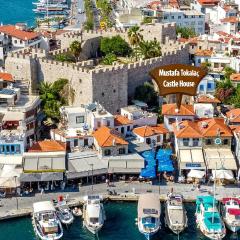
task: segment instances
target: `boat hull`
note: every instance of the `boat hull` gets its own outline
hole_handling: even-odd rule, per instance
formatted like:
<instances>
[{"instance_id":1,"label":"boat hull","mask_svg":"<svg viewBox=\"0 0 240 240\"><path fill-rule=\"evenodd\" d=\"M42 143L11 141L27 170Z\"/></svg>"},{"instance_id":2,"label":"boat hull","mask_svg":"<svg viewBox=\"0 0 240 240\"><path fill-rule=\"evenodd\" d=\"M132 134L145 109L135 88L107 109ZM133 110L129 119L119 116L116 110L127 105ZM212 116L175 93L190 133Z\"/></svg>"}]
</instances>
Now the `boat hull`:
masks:
<instances>
[{"instance_id":1,"label":"boat hull","mask_svg":"<svg viewBox=\"0 0 240 240\"><path fill-rule=\"evenodd\" d=\"M84 225L88 231L95 235L102 229L103 225L101 225L97 227L92 227L88 225L85 223L84 224Z\"/></svg>"},{"instance_id":2,"label":"boat hull","mask_svg":"<svg viewBox=\"0 0 240 240\"><path fill-rule=\"evenodd\" d=\"M227 229L235 233L239 231L240 231L240 225L235 226L225 221L225 226L226 224Z\"/></svg>"}]
</instances>

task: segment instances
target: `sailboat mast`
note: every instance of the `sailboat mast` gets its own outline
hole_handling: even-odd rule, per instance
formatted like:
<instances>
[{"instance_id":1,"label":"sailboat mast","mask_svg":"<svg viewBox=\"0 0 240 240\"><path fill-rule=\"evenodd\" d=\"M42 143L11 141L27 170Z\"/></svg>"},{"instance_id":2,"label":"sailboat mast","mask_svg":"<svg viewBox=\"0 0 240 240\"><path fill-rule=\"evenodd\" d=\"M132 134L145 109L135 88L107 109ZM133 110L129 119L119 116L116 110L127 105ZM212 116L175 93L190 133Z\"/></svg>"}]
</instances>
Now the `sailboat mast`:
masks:
<instances>
[{"instance_id":1,"label":"sailboat mast","mask_svg":"<svg viewBox=\"0 0 240 240\"><path fill-rule=\"evenodd\" d=\"M215 175L214 179L213 192L213 210L214 210L212 214L212 225L214 222L214 213L215 209L214 211L215 206L215 202L216 188L216 172L217 164L216 162L215 169Z\"/></svg>"}]
</instances>

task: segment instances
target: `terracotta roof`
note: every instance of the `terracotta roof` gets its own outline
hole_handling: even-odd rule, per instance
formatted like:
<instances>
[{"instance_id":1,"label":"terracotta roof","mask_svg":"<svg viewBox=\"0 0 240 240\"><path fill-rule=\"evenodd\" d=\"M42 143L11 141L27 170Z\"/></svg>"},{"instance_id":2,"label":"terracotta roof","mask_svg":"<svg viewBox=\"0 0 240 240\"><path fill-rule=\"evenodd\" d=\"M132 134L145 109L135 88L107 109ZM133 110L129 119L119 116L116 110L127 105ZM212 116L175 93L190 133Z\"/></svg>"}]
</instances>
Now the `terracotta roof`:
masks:
<instances>
[{"instance_id":1,"label":"terracotta roof","mask_svg":"<svg viewBox=\"0 0 240 240\"><path fill-rule=\"evenodd\" d=\"M236 17L228 17L220 20L222 21L220 22L226 23L227 22L231 23L235 23L239 22L239 19Z\"/></svg>"},{"instance_id":2,"label":"terracotta roof","mask_svg":"<svg viewBox=\"0 0 240 240\"><path fill-rule=\"evenodd\" d=\"M201 138L204 136L201 133L200 128L199 130L198 122L186 121L188 120L178 123L178 126L177 123L174 123L173 125L173 129L174 133L177 138Z\"/></svg>"},{"instance_id":3,"label":"terracotta roof","mask_svg":"<svg viewBox=\"0 0 240 240\"><path fill-rule=\"evenodd\" d=\"M153 1L147 4L148 8L149 8L153 10L157 10L159 6L160 8L162 6L162 2L160 1Z\"/></svg>"},{"instance_id":4,"label":"terracotta roof","mask_svg":"<svg viewBox=\"0 0 240 240\"><path fill-rule=\"evenodd\" d=\"M65 151L66 149L66 144L59 141L51 140L46 140L42 141L39 141L33 144L33 146L29 148L28 152L50 152Z\"/></svg>"},{"instance_id":5,"label":"terracotta roof","mask_svg":"<svg viewBox=\"0 0 240 240\"><path fill-rule=\"evenodd\" d=\"M231 137L232 135L231 129L226 125L223 118L214 118L212 119L206 119L198 122L199 126L199 127L204 137L217 137L219 133L221 135L219 136L227 137Z\"/></svg>"},{"instance_id":6,"label":"terracotta roof","mask_svg":"<svg viewBox=\"0 0 240 240\"><path fill-rule=\"evenodd\" d=\"M235 73L231 75L230 76L230 80L233 81L240 81L240 73Z\"/></svg>"},{"instance_id":7,"label":"terracotta roof","mask_svg":"<svg viewBox=\"0 0 240 240\"><path fill-rule=\"evenodd\" d=\"M198 38L196 37L194 38L188 38L190 39L184 38L179 38L178 41L181 42L185 43L194 44L196 45L198 42Z\"/></svg>"},{"instance_id":8,"label":"terracotta roof","mask_svg":"<svg viewBox=\"0 0 240 240\"><path fill-rule=\"evenodd\" d=\"M198 0L199 4L204 5L217 5L219 2L219 0Z\"/></svg>"},{"instance_id":9,"label":"terracotta roof","mask_svg":"<svg viewBox=\"0 0 240 240\"><path fill-rule=\"evenodd\" d=\"M211 50L198 50L195 52L195 56L211 56L213 53L213 51Z\"/></svg>"},{"instance_id":10,"label":"terracotta roof","mask_svg":"<svg viewBox=\"0 0 240 240\"><path fill-rule=\"evenodd\" d=\"M240 126L232 125L229 126L233 133L234 132L240 134Z\"/></svg>"},{"instance_id":11,"label":"terracotta roof","mask_svg":"<svg viewBox=\"0 0 240 240\"><path fill-rule=\"evenodd\" d=\"M14 82L14 80L11 74L2 72L0 72L0 80L12 82Z\"/></svg>"},{"instance_id":12,"label":"terracotta roof","mask_svg":"<svg viewBox=\"0 0 240 240\"><path fill-rule=\"evenodd\" d=\"M102 147L110 147L116 145L128 145L128 142L124 140L118 132L105 126L104 126L100 128L93 133L93 137L95 138L98 143L99 146Z\"/></svg>"},{"instance_id":13,"label":"terracotta roof","mask_svg":"<svg viewBox=\"0 0 240 240\"><path fill-rule=\"evenodd\" d=\"M207 95L199 95L196 100L197 103L221 103L221 101L215 97Z\"/></svg>"},{"instance_id":14,"label":"terracotta roof","mask_svg":"<svg viewBox=\"0 0 240 240\"><path fill-rule=\"evenodd\" d=\"M230 122L233 123L239 123L240 121L240 108L235 108L237 109L233 109L227 112L226 115L229 119Z\"/></svg>"},{"instance_id":15,"label":"terracotta roof","mask_svg":"<svg viewBox=\"0 0 240 240\"><path fill-rule=\"evenodd\" d=\"M116 126L129 125L133 123L133 122L126 117L125 117L121 115L118 115L114 116L114 125Z\"/></svg>"},{"instance_id":16,"label":"terracotta roof","mask_svg":"<svg viewBox=\"0 0 240 240\"><path fill-rule=\"evenodd\" d=\"M133 129L133 133L142 137L148 137L160 134L164 134L168 133L168 130L162 125L164 124L159 124L156 126L146 126L138 127Z\"/></svg>"},{"instance_id":17,"label":"terracotta roof","mask_svg":"<svg viewBox=\"0 0 240 240\"><path fill-rule=\"evenodd\" d=\"M1 32L13 37L26 41L26 40L30 40L38 37L39 35L39 34L35 32L31 32L18 29L16 27L12 25L3 25L5 26L0 26L0 32Z\"/></svg>"},{"instance_id":18,"label":"terracotta roof","mask_svg":"<svg viewBox=\"0 0 240 240\"><path fill-rule=\"evenodd\" d=\"M176 111L177 107L176 104L164 104L162 107L162 114L165 115L182 115L193 116L195 115L193 106L192 105L182 104L179 111Z\"/></svg>"}]
</instances>

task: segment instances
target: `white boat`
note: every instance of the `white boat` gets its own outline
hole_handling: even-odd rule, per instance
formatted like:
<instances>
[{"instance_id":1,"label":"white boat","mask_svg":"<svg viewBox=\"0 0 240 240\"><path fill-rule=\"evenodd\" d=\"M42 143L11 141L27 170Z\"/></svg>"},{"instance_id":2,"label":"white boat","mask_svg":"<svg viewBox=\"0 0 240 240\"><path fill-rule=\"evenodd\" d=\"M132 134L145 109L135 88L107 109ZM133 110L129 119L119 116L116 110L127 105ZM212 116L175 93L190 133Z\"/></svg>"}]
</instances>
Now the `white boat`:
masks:
<instances>
[{"instance_id":1,"label":"white boat","mask_svg":"<svg viewBox=\"0 0 240 240\"><path fill-rule=\"evenodd\" d=\"M74 219L74 217L71 210L68 206L65 201L61 201L63 202L58 202L58 204L56 206L57 215L62 224L69 225L73 223Z\"/></svg>"},{"instance_id":2,"label":"white boat","mask_svg":"<svg viewBox=\"0 0 240 240\"><path fill-rule=\"evenodd\" d=\"M166 201L165 206L165 223L169 228L171 230L176 234L180 234L187 226L187 216L186 211L183 204L183 199L182 195L178 194L169 194Z\"/></svg>"},{"instance_id":3,"label":"white boat","mask_svg":"<svg viewBox=\"0 0 240 240\"><path fill-rule=\"evenodd\" d=\"M226 226L230 231L234 232L238 232L240 229L240 199L236 198L223 198L222 201L222 206L221 210L224 223L225 221Z\"/></svg>"},{"instance_id":4,"label":"white boat","mask_svg":"<svg viewBox=\"0 0 240 240\"><path fill-rule=\"evenodd\" d=\"M152 193L149 193L145 194L141 194L138 201L138 217L137 222L139 231L148 239L150 239L152 235L156 234L159 230L161 226L160 218L161 210L161 206L160 201L158 195Z\"/></svg>"},{"instance_id":5,"label":"white boat","mask_svg":"<svg viewBox=\"0 0 240 240\"><path fill-rule=\"evenodd\" d=\"M57 240L62 238L63 234L63 229L61 223L58 218L56 214L56 211L54 207L52 202L48 201L44 201L42 202L37 202L33 204L33 227L36 234L41 240Z\"/></svg>"},{"instance_id":6,"label":"white boat","mask_svg":"<svg viewBox=\"0 0 240 240\"><path fill-rule=\"evenodd\" d=\"M82 212L80 208L76 207L72 210L73 215L76 217L81 217L82 216Z\"/></svg>"},{"instance_id":7,"label":"white boat","mask_svg":"<svg viewBox=\"0 0 240 240\"><path fill-rule=\"evenodd\" d=\"M226 231L224 223L222 220L218 210L216 206L217 202L215 198L215 197L208 195L206 196L197 196L196 205L196 221L197 225L200 229L203 234L210 239L219 240L224 238L226 234Z\"/></svg>"},{"instance_id":8,"label":"white boat","mask_svg":"<svg viewBox=\"0 0 240 240\"><path fill-rule=\"evenodd\" d=\"M84 199L85 202L83 208L83 222L84 226L92 233L95 234L99 233L98 232L103 226L106 219L104 208L102 202L101 204L101 200L100 196L96 195L89 195L91 196L86 196Z\"/></svg>"}]
</instances>

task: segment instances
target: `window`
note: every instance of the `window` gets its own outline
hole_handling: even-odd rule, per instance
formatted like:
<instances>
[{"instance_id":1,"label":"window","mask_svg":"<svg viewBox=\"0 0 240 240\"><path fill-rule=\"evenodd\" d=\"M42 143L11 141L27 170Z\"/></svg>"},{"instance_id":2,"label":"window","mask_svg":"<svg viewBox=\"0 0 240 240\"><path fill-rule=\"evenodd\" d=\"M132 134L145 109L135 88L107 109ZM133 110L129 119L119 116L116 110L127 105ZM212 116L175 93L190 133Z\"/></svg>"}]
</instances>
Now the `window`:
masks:
<instances>
[{"instance_id":1,"label":"window","mask_svg":"<svg viewBox=\"0 0 240 240\"><path fill-rule=\"evenodd\" d=\"M110 122L111 121L107 120L107 126L110 126Z\"/></svg>"},{"instance_id":2,"label":"window","mask_svg":"<svg viewBox=\"0 0 240 240\"><path fill-rule=\"evenodd\" d=\"M157 142L160 142L161 140L161 138L159 134L157 137Z\"/></svg>"},{"instance_id":3,"label":"window","mask_svg":"<svg viewBox=\"0 0 240 240\"><path fill-rule=\"evenodd\" d=\"M201 90L199 91L204 91L204 85L200 85L199 89Z\"/></svg>"},{"instance_id":4,"label":"window","mask_svg":"<svg viewBox=\"0 0 240 240\"><path fill-rule=\"evenodd\" d=\"M10 146L11 152L12 153L16 152L15 151L15 149L14 145L12 145Z\"/></svg>"},{"instance_id":5,"label":"window","mask_svg":"<svg viewBox=\"0 0 240 240\"><path fill-rule=\"evenodd\" d=\"M168 19L168 16L164 16L164 19Z\"/></svg>"},{"instance_id":6,"label":"window","mask_svg":"<svg viewBox=\"0 0 240 240\"><path fill-rule=\"evenodd\" d=\"M185 146L189 146L189 138L183 138L183 145Z\"/></svg>"},{"instance_id":7,"label":"window","mask_svg":"<svg viewBox=\"0 0 240 240\"><path fill-rule=\"evenodd\" d=\"M205 142L206 145L211 145L212 144L212 140L210 139L206 139Z\"/></svg>"},{"instance_id":8,"label":"window","mask_svg":"<svg viewBox=\"0 0 240 240\"><path fill-rule=\"evenodd\" d=\"M224 139L223 141L223 145L228 145L229 144L229 140L228 139Z\"/></svg>"},{"instance_id":9,"label":"window","mask_svg":"<svg viewBox=\"0 0 240 240\"><path fill-rule=\"evenodd\" d=\"M178 19L181 19L181 16L178 16Z\"/></svg>"},{"instance_id":10,"label":"window","mask_svg":"<svg viewBox=\"0 0 240 240\"><path fill-rule=\"evenodd\" d=\"M127 126L127 130L129 133L130 129L130 126Z\"/></svg>"},{"instance_id":11,"label":"window","mask_svg":"<svg viewBox=\"0 0 240 240\"><path fill-rule=\"evenodd\" d=\"M193 138L193 146L198 146L199 144L199 138Z\"/></svg>"},{"instance_id":12,"label":"window","mask_svg":"<svg viewBox=\"0 0 240 240\"><path fill-rule=\"evenodd\" d=\"M20 145L16 145L15 147L15 151L16 153L20 153Z\"/></svg>"},{"instance_id":13,"label":"window","mask_svg":"<svg viewBox=\"0 0 240 240\"><path fill-rule=\"evenodd\" d=\"M104 93L102 91L102 97L104 97Z\"/></svg>"},{"instance_id":14,"label":"window","mask_svg":"<svg viewBox=\"0 0 240 240\"><path fill-rule=\"evenodd\" d=\"M124 127L121 127L121 133L124 134Z\"/></svg>"},{"instance_id":15,"label":"window","mask_svg":"<svg viewBox=\"0 0 240 240\"><path fill-rule=\"evenodd\" d=\"M208 89L212 89L212 83L207 83L207 87Z\"/></svg>"},{"instance_id":16,"label":"window","mask_svg":"<svg viewBox=\"0 0 240 240\"><path fill-rule=\"evenodd\" d=\"M172 124L176 122L176 119L174 118L169 118L169 124Z\"/></svg>"},{"instance_id":17,"label":"window","mask_svg":"<svg viewBox=\"0 0 240 240\"><path fill-rule=\"evenodd\" d=\"M120 156L121 154L125 154L125 148L120 148L119 151Z\"/></svg>"},{"instance_id":18,"label":"window","mask_svg":"<svg viewBox=\"0 0 240 240\"><path fill-rule=\"evenodd\" d=\"M84 116L77 116L76 119L76 123L84 123Z\"/></svg>"},{"instance_id":19,"label":"window","mask_svg":"<svg viewBox=\"0 0 240 240\"><path fill-rule=\"evenodd\" d=\"M146 140L146 144L151 144L151 138L147 138Z\"/></svg>"},{"instance_id":20,"label":"window","mask_svg":"<svg viewBox=\"0 0 240 240\"><path fill-rule=\"evenodd\" d=\"M78 145L78 139L74 139L74 147L77 147Z\"/></svg>"},{"instance_id":21,"label":"window","mask_svg":"<svg viewBox=\"0 0 240 240\"><path fill-rule=\"evenodd\" d=\"M98 120L97 125L98 128L101 127L101 122L99 121Z\"/></svg>"},{"instance_id":22,"label":"window","mask_svg":"<svg viewBox=\"0 0 240 240\"><path fill-rule=\"evenodd\" d=\"M0 145L0 154L3 153L4 153L4 146L2 145Z\"/></svg>"},{"instance_id":23,"label":"window","mask_svg":"<svg viewBox=\"0 0 240 240\"><path fill-rule=\"evenodd\" d=\"M111 155L111 150L109 149L105 149L104 151L104 155L107 156Z\"/></svg>"}]
</instances>

